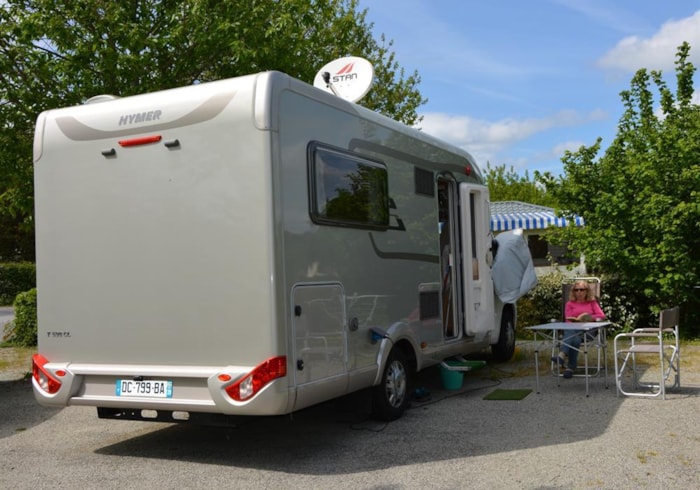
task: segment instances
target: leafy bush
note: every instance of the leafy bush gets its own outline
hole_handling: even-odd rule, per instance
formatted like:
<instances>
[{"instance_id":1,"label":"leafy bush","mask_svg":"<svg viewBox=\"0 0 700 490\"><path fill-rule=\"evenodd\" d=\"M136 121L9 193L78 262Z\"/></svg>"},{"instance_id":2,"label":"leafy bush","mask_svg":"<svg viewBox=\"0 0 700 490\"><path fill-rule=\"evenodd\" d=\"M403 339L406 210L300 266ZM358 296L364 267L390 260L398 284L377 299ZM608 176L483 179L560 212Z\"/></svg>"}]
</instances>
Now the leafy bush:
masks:
<instances>
[{"instance_id":1,"label":"leafy bush","mask_svg":"<svg viewBox=\"0 0 700 490\"><path fill-rule=\"evenodd\" d=\"M531 336L531 333L525 331L526 327L549 322L553 319L557 320L561 320L561 299L562 283L566 277L563 273L557 271L538 277L538 285L517 301L517 314L518 336Z\"/></svg>"},{"instance_id":2,"label":"leafy bush","mask_svg":"<svg viewBox=\"0 0 700 490\"><path fill-rule=\"evenodd\" d=\"M16 345L28 347L37 345L37 290L35 288L28 291L18 294L15 300L14 305L15 316L12 343Z\"/></svg>"},{"instance_id":3,"label":"leafy bush","mask_svg":"<svg viewBox=\"0 0 700 490\"><path fill-rule=\"evenodd\" d=\"M606 316L609 321L613 322L612 326L608 328L608 332L618 332L623 331L627 332L640 327L640 306L632 291L626 291L620 282L619 278L607 276L601 276L601 296L600 301L601 307Z\"/></svg>"},{"instance_id":4,"label":"leafy bush","mask_svg":"<svg viewBox=\"0 0 700 490\"><path fill-rule=\"evenodd\" d=\"M4 306L13 304L16 296L20 293L36 287L36 266L32 263L5 263L0 265L0 305Z\"/></svg>"}]
</instances>

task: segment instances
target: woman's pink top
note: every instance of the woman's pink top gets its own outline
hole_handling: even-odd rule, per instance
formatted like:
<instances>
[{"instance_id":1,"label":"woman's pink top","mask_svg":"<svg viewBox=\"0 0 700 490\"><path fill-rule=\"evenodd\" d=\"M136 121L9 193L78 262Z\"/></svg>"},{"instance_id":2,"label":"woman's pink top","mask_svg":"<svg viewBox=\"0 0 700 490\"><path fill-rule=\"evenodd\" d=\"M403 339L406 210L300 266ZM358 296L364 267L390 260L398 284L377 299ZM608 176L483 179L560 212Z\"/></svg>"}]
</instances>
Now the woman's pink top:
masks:
<instances>
[{"instance_id":1,"label":"woman's pink top","mask_svg":"<svg viewBox=\"0 0 700 490\"><path fill-rule=\"evenodd\" d=\"M590 301L581 302L573 301L568 301L565 306L565 318L578 317L584 313L590 314L595 319L605 319L605 315L601 309L597 301L594 300Z\"/></svg>"}]
</instances>

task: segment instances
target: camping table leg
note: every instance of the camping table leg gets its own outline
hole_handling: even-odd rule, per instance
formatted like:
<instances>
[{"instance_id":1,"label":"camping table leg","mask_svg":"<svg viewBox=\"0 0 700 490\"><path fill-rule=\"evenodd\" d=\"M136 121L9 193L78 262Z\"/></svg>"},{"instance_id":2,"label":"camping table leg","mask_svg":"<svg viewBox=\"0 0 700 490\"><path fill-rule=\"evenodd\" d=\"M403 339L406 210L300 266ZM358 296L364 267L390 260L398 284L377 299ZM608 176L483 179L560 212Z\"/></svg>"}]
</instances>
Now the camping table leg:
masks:
<instances>
[{"instance_id":1,"label":"camping table leg","mask_svg":"<svg viewBox=\"0 0 700 490\"><path fill-rule=\"evenodd\" d=\"M584 343L584 347L583 351L584 357L584 372L586 392L586 397L589 397L589 372L588 353L587 342L588 332L584 331L583 335Z\"/></svg>"},{"instance_id":2,"label":"camping table leg","mask_svg":"<svg viewBox=\"0 0 700 490\"><path fill-rule=\"evenodd\" d=\"M602 344L602 348L604 359L604 383L605 389L608 389L608 371L607 348L607 335L605 327L601 327L599 333L598 338L601 339Z\"/></svg>"},{"instance_id":3,"label":"camping table leg","mask_svg":"<svg viewBox=\"0 0 700 490\"><path fill-rule=\"evenodd\" d=\"M606 331L604 326L597 326L589 330L584 330L584 348L583 350L585 366L586 390L586 396L589 397L589 379L588 344L589 331L593 330L597 330L597 338L602 340L600 344L597 344L597 348L602 348L604 360L603 366L604 372L604 385L606 389L608 388L607 367ZM600 372L600 362L597 363L597 376Z\"/></svg>"},{"instance_id":4,"label":"camping table leg","mask_svg":"<svg viewBox=\"0 0 700 490\"><path fill-rule=\"evenodd\" d=\"M555 327L552 331L552 354L558 356L558 353L562 351L562 344L567 345L565 341L565 334L564 330L560 335L559 330L558 331ZM556 377L557 387L560 387L562 371L563 366L558 361L554 363L556 372L554 373Z\"/></svg>"},{"instance_id":5,"label":"camping table leg","mask_svg":"<svg viewBox=\"0 0 700 490\"><path fill-rule=\"evenodd\" d=\"M537 342L537 331L533 331L534 337L535 349L534 353L535 357L535 361L536 381L536 391L538 395L540 393L539 384L539 365L538 360L539 354L539 350Z\"/></svg>"}]
</instances>

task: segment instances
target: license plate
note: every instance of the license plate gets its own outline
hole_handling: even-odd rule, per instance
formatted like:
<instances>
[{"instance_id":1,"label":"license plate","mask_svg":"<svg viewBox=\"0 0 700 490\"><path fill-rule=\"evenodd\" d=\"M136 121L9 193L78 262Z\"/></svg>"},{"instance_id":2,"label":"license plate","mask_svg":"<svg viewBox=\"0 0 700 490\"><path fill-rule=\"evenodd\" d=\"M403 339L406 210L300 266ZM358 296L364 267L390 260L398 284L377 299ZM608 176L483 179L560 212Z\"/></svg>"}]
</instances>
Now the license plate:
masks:
<instances>
[{"instance_id":1,"label":"license plate","mask_svg":"<svg viewBox=\"0 0 700 490\"><path fill-rule=\"evenodd\" d=\"M122 397L127 397L172 398L172 381L156 380L145 380L141 381L127 380L116 380L116 395Z\"/></svg>"}]
</instances>

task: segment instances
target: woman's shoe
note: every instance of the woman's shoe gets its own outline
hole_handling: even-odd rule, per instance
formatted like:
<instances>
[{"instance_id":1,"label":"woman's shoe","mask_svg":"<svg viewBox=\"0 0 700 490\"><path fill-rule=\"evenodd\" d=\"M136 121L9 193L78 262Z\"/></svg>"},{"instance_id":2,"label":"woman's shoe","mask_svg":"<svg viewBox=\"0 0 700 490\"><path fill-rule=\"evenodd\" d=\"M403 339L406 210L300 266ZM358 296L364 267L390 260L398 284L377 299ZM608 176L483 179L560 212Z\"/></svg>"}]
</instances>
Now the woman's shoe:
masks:
<instances>
[{"instance_id":1,"label":"woman's shoe","mask_svg":"<svg viewBox=\"0 0 700 490\"><path fill-rule=\"evenodd\" d=\"M563 368L565 365L565 360L563 357L559 356L553 356L552 355L551 360L553 363L558 363L560 368Z\"/></svg>"},{"instance_id":2,"label":"woman's shoe","mask_svg":"<svg viewBox=\"0 0 700 490\"><path fill-rule=\"evenodd\" d=\"M564 370L563 376L564 378L569 379L573 377L573 370L569 368L568 368Z\"/></svg>"}]
</instances>

